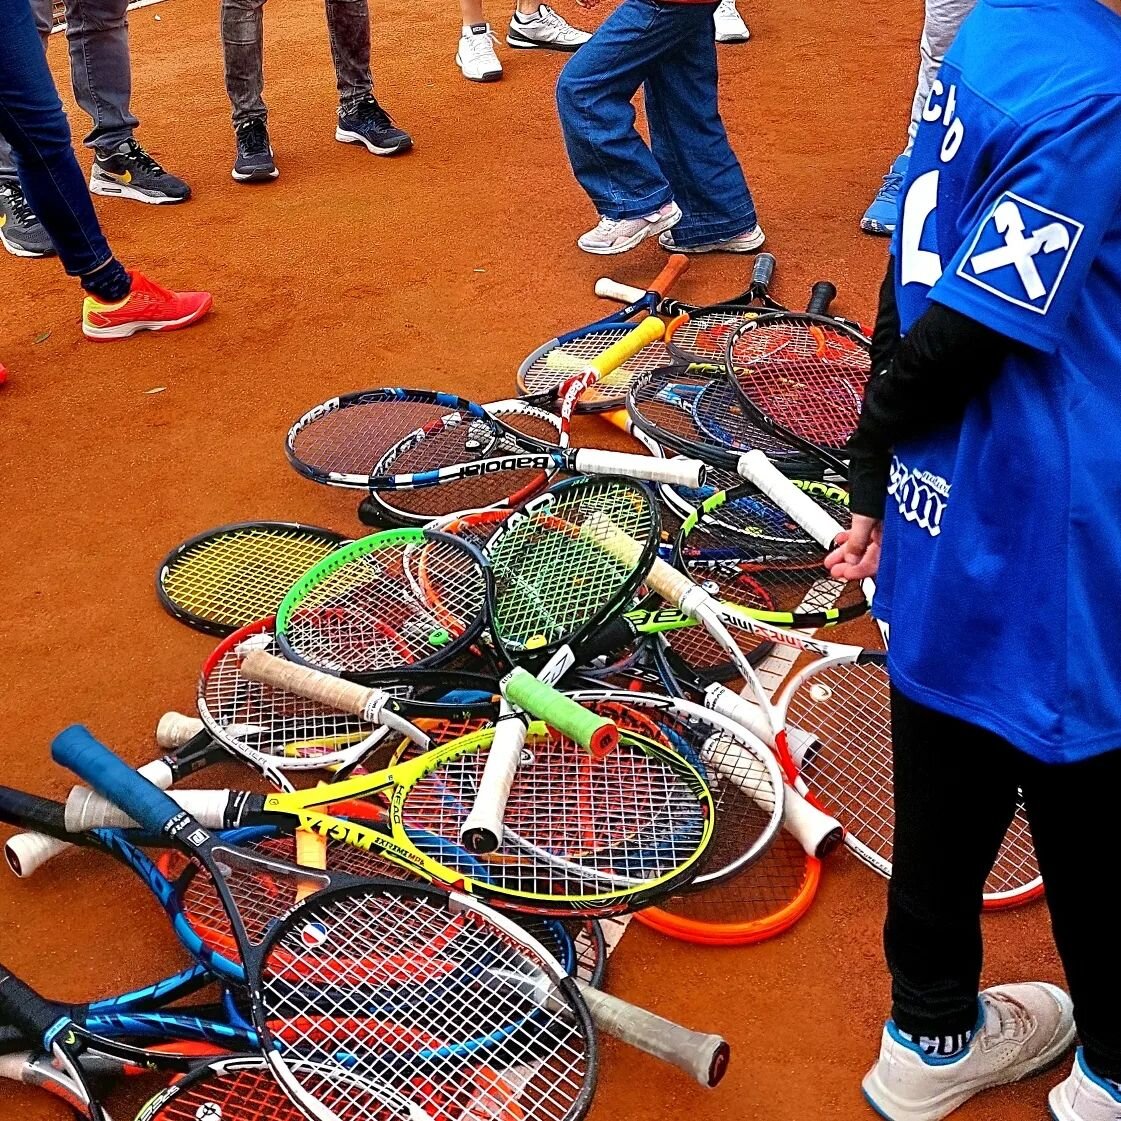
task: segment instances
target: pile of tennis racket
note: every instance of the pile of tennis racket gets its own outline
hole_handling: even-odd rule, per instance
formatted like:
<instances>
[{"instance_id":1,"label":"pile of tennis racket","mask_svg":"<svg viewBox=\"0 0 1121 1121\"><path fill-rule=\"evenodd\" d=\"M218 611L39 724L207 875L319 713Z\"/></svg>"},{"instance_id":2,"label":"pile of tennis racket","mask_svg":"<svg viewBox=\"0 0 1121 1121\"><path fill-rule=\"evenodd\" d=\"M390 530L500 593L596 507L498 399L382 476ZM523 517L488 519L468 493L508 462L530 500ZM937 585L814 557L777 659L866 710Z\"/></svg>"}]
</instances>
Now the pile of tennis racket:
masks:
<instances>
[{"instance_id":1,"label":"pile of tennis racket","mask_svg":"<svg viewBox=\"0 0 1121 1121\"><path fill-rule=\"evenodd\" d=\"M882 875L891 875L891 753L884 637L868 615L872 587L829 578L821 559L848 522L843 445L855 425L868 372L868 340L856 325L830 315L831 284L815 284L808 312L788 312L768 294L775 259L760 254L747 291L711 308L679 304L665 294L687 263L676 256L645 292L602 280L596 292L625 304L616 314L539 346L519 367L518 396L485 406L440 392L386 386L329 400L295 421L285 443L292 466L318 483L362 491L359 518L376 531L354 538L294 523L249 523L212 530L180 545L159 568L159 599L181 621L221 639L202 664L193 713L166 712L155 733L162 755L135 771L83 726L61 732L52 754L80 780L64 803L0 788L0 819L20 828L4 849L12 871L25 877L77 846L110 854L164 907L191 965L159 983L80 1007L49 1001L0 966L0 1075L47 1088L93 1121L114 1078L153 1068L176 1076L138 1115L153 1121L288 1121L566 1121L584 1116L595 1092L599 1033L610 1034L715 1086L730 1058L726 1041L671 1022L603 992L608 951L629 915L684 941L726 945L756 942L787 930L812 904L825 856L840 842ZM1040 893L1024 815L1018 814L989 882L988 904L1009 906ZM572 416L597 411L636 437L640 454L571 447ZM241 790L207 789L205 767L235 758L251 770Z\"/></svg>"}]
</instances>

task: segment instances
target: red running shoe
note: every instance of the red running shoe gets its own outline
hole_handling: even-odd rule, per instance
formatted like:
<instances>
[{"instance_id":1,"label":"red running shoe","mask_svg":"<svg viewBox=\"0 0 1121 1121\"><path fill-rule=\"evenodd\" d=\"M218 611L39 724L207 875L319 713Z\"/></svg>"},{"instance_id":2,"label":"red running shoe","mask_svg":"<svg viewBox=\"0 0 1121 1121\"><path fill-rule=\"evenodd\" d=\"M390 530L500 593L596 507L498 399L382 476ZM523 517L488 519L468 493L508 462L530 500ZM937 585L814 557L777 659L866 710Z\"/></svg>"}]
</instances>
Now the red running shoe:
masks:
<instances>
[{"instance_id":1,"label":"red running shoe","mask_svg":"<svg viewBox=\"0 0 1121 1121\"><path fill-rule=\"evenodd\" d=\"M131 272L132 287L126 299L116 304L105 304L90 296L84 300L82 330L88 339L103 341L125 338L143 330L166 331L187 327L202 318L212 307L212 295L205 292L174 292L164 289L138 272Z\"/></svg>"}]
</instances>

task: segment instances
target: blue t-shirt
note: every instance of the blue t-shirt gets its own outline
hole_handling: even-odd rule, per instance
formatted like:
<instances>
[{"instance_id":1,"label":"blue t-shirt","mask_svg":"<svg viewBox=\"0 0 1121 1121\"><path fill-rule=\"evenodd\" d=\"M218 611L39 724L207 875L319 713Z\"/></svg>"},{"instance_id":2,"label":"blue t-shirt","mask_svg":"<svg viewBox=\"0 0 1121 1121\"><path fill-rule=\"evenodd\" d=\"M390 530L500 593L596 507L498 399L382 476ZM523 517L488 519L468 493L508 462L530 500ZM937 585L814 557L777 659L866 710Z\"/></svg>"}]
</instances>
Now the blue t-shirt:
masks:
<instances>
[{"instance_id":1,"label":"blue t-shirt","mask_svg":"<svg viewBox=\"0 0 1121 1121\"><path fill-rule=\"evenodd\" d=\"M1121 18L1095 0L981 0L948 53L925 109L905 182L894 243L897 301L904 334L933 299L1017 342L993 383L970 403L961 422L899 444L892 461L876 611L891 622L890 671L897 688L920 703L992 730L1022 750L1049 762L1074 761L1121 746Z\"/></svg>"}]
</instances>

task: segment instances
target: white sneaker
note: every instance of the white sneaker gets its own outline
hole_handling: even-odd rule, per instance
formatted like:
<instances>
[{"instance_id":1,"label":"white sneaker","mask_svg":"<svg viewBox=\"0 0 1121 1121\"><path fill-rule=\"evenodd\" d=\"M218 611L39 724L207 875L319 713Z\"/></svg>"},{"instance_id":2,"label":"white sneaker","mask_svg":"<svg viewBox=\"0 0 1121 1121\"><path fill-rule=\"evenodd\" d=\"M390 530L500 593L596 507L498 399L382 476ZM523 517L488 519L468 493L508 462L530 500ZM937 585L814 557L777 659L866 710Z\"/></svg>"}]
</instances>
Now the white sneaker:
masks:
<instances>
[{"instance_id":1,"label":"white sneaker","mask_svg":"<svg viewBox=\"0 0 1121 1121\"><path fill-rule=\"evenodd\" d=\"M1082 1047L1077 1050L1072 1071L1069 1077L1051 1090L1048 1099L1051 1113L1055 1121L1121 1121L1121 1091L1086 1068Z\"/></svg>"},{"instance_id":2,"label":"white sneaker","mask_svg":"<svg viewBox=\"0 0 1121 1121\"><path fill-rule=\"evenodd\" d=\"M659 237L659 246L671 252L689 254L700 254L714 252L743 253L753 253L760 249L765 241L765 233L758 224L748 230L732 238L695 246L683 247L677 245L669 231L662 233Z\"/></svg>"},{"instance_id":3,"label":"white sneaker","mask_svg":"<svg viewBox=\"0 0 1121 1121\"><path fill-rule=\"evenodd\" d=\"M669 229L681 220L682 212L675 202L671 201L652 214L634 219L614 219L602 216L597 226L580 237L576 243L583 251L598 255L613 255L631 250L645 239Z\"/></svg>"},{"instance_id":4,"label":"white sneaker","mask_svg":"<svg viewBox=\"0 0 1121 1121\"><path fill-rule=\"evenodd\" d=\"M1063 990L1049 984L1036 982L998 986L984 991L979 995L980 1015L975 1035L962 1054L948 1058L926 1056L916 1043L904 1039L891 1020L884 1027L879 1059L862 1081L864 1095L873 1108L888 1121L939 1121L983 1089L1017 1081L1055 1062L1072 1045L1075 1033L1071 1000Z\"/></svg>"},{"instance_id":5,"label":"white sneaker","mask_svg":"<svg viewBox=\"0 0 1121 1121\"><path fill-rule=\"evenodd\" d=\"M527 49L548 49L569 52L574 52L591 38L591 34L571 25L548 5L541 3L535 16L525 17L516 11L511 18L505 41L509 47Z\"/></svg>"},{"instance_id":6,"label":"white sneaker","mask_svg":"<svg viewBox=\"0 0 1121 1121\"><path fill-rule=\"evenodd\" d=\"M715 36L717 42L728 43L747 41L750 37L750 31L737 9L735 0L721 0L714 14Z\"/></svg>"},{"instance_id":7,"label":"white sneaker","mask_svg":"<svg viewBox=\"0 0 1121 1121\"><path fill-rule=\"evenodd\" d=\"M471 81L482 82L498 81L502 76L503 69L494 49L496 38L488 23L470 25L464 28L460 38L455 60L465 78Z\"/></svg>"}]
</instances>

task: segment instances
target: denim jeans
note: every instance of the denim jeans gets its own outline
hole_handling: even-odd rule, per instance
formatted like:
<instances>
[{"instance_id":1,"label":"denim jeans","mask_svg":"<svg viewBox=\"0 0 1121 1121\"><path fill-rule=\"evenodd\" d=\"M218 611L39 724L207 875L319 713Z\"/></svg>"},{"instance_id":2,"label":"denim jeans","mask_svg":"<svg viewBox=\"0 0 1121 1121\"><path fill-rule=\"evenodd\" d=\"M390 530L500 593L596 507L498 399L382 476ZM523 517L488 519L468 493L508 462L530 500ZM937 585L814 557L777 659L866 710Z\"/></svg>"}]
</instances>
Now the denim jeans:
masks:
<instances>
[{"instance_id":1,"label":"denim jeans","mask_svg":"<svg viewBox=\"0 0 1121 1121\"><path fill-rule=\"evenodd\" d=\"M621 220L649 214L672 199L681 207L684 216L672 233L676 243L687 246L734 237L757 224L756 208L738 161L730 146L717 104L717 63L713 19L716 4L673 4L650 0L624 0L565 66L558 81L556 94L561 126L573 172L601 215ZM630 101L642 86L651 137L649 149L635 128L635 110Z\"/></svg>"},{"instance_id":2,"label":"denim jeans","mask_svg":"<svg viewBox=\"0 0 1121 1121\"><path fill-rule=\"evenodd\" d=\"M263 0L221 0L220 21L224 58L226 87L232 108L232 116L235 127L249 120L267 118L267 111L263 98ZM370 22L368 0L325 0L327 26L341 107L346 108L370 94L372 89L370 62Z\"/></svg>"},{"instance_id":3,"label":"denim jeans","mask_svg":"<svg viewBox=\"0 0 1121 1121\"><path fill-rule=\"evenodd\" d=\"M73 152L70 129L48 67L37 28L27 0L0 0L0 134L11 146L22 187L30 206L43 224L69 274L82 277L103 265L113 257L98 223L82 171Z\"/></svg>"},{"instance_id":4,"label":"denim jeans","mask_svg":"<svg viewBox=\"0 0 1121 1121\"><path fill-rule=\"evenodd\" d=\"M131 81L127 15L127 0L66 0L67 37L74 94L79 106L92 119L93 127L84 140L85 147L105 149L113 148L131 137L139 121L130 111ZM51 0L30 0L37 26L45 47L51 27ZM0 141L0 179L16 177L8 145Z\"/></svg>"}]
</instances>

